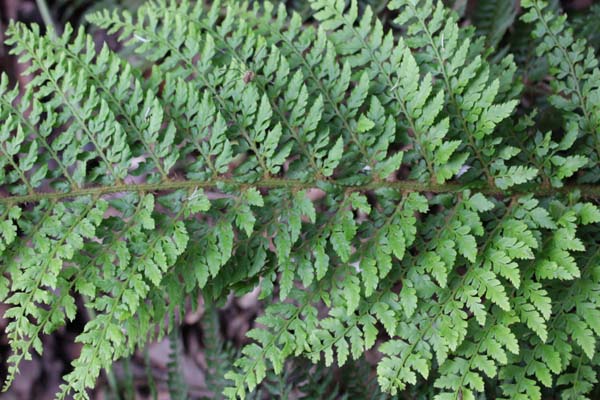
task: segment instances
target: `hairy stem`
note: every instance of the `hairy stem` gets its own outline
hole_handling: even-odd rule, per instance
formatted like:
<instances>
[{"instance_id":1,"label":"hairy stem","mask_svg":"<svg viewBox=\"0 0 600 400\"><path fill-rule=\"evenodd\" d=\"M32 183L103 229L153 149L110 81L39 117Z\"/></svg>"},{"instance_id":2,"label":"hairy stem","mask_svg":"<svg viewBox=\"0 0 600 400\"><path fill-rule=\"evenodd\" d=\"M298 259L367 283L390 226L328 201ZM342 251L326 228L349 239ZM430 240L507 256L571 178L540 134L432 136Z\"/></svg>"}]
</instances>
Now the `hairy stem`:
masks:
<instances>
[{"instance_id":1,"label":"hairy stem","mask_svg":"<svg viewBox=\"0 0 600 400\"><path fill-rule=\"evenodd\" d=\"M225 185L236 187L281 188L288 188L298 190L316 188L322 183L357 191L365 190L392 189L409 192L451 193L469 189L469 186L456 183L448 183L442 184L426 183L410 180L402 180L391 182L372 182L360 185L351 185L328 180L307 182L294 179L278 178L265 178L252 183L248 182L242 182L229 178L208 180L174 180L158 183L122 184L77 189L67 192L48 192L14 196L8 196L0 197L0 204L14 204L40 201L45 199L53 200L92 195L100 196L110 194L128 192L138 192L169 191L194 188L213 188ZM560 188L549 188L541 186L532 187L528 186L521 190L508 191L485 185L471 188L474 190L489 195L497 196L520 195L548 196L579 191L584 198L600 198L600 185L582 185L566 185Z\"/></svg>"}]
</instances>

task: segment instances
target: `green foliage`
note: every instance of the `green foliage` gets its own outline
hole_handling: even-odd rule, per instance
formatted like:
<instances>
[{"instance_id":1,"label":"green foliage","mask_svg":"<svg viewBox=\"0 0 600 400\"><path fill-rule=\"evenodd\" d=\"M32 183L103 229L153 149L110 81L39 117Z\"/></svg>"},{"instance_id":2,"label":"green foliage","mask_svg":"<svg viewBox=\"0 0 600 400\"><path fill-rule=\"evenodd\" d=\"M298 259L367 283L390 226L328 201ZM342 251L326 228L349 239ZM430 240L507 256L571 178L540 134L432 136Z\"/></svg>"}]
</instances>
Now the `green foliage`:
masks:
<instances>
[{"instance_id":1,"label":"green foliage","mask_svg":"<svg viewBox=\"0 0 600 400\"><path fill-rule=\"evenodd\" d=\"M553 79L551 83L553 94L549 99L552 106L561 111L566 133L559 145L561 150L574 147L574 155L563 157L553 164L558 168L557 175L567 177L586 165L587 174L582 178L589 182L597 182L599 178L598 162L600 158L600 115L598 111L598 100L600 96L598 60L593 49L587 45L585 39L575 38L571 29L565 23L566 17L556 15L547 9L547 4L543 1L526 1L521 4L529 10L522 17L524 21L535 24L533 36L542 40L537 48L537 54L546 56Z\"/></svg>"},{"instance_id":2,"label":"green foliage","mask_svg":"<svg viewBox=\"0 0 600 400\"><path fill-rule=\"evenodd\" d=\"M548 62L554 111L560 123L550 130L537 121L535 111L524 102L522 77L511 53L493 53L515 12L506 6L492 23L461 28L457 14L434 0L392 0L386 12L342 0L310 0L313 24L282 6L231 1L206 8L202 2L158 0L146 2L137 12L101 11L90 16L90 22L111 32L151 70L136 67L104 45L98 50L89 34L67 27L62 36L40 34L37 27L11 23L7 42L26 65L30 83L21 91L9 88L6 76L0 79L0 296L10 307L5 314L11 351L6 389L19 371L19 362L43 351L41 334L50 334L76 316L76 299L81 297L93 316L77 338L82 347L56 398L86 399L102 369L169 332L173 350L170 377L172 398L185 397L185 388L177 382L179 342L171 318L182 311L188 297L203 296L210 310L204 336L210 367L209 389L231 398L287 392L292 381L306 397L366 396L414 394L442 399L473 399L486 391L494 397L540 399L549 391L571 399L587 395L596 383L600 310L599 232L600 80L597 57L543 1L523 1L525 23L531 24L538 55ZM258 288L264 306L239 357L221 357L214 306ZM378 389L365 393L356 387L337 388L328 379L330 369L364 365L365 354L375 355ZM387 29L377 14L395 15L394 29ZM481 2L480 18L488 12L490 2ZM307 375L307 360L320 366Z\"/></svg>"},{"instance_id":3,"label":"green foliage","mask_svg":"<svg viewBox=\"0 0 600 400\"><path fill-rule=\"evenodd\" d=\"M168 369L168 376L167 381L170 398L176 400L186 400L188 397L187 391L188 391L186 383L183 376L181 361L182 357L181 340L177 329L172 329L168 335L170 352L169 355L169 361L167 365ZM175 323L174 318L171 322Z\"/></svg>"},{"instance_id":4,"label":"green foliage","mask_svg":"<svg viewBox=\"0 0 600 400\"><path fill-rule=\"evenodd\" d=\"M595 49L597 54L600 47L600 26L592 21L597 21L600 16L600 4L593 4L589 9L583 10L579 15L575 15L571 22L573 26L576 36L579 37L585 38L591 46Z\"/></svg>"},{"instance_id":5,"label":"green foliage","mask_svg":"<svg viewBox=\"0 0 600 400\"><path fill-rule=\"evenodd\" d=\"M68 21L79 24L86 24L85 20L86 16L96 11L104 9L126 8L131 10L136 8L143 4L143 0L131 0L127 1L123 0L56 0L47 2L53 17L62 23L66 23Z\"/></svg>"},{"instance_id":6,"label":"green foliage","mask_svg":"<svg viewBox=\"0 0 600 400\"><path fill-rule=\"evenodd\" d=\"M476 27L479 34L485 35L486 39L486 45L490 47L498 47L503 37L514 22L517 12L518 1L514 0L481 0L476 3L473 15L473 23Z\"/></svg>"},{"instance_id":7,"label":"green foliage","mask_svg":"<svg viewBox=\"0 0 600 400\"><path fill-rule=\"evenodd\" d=\"M222 393L230 382L223 378L232 365L235 359L239 356L236 352L232 350L231 346L227 347L221 338L220 331L220 327L217 310L211 304L206 307L205 313L201 321L206 360L208 368L205 378L208 389L212 392L210 398L215 399L224 399Z\"/></svg>"}]
</instances>

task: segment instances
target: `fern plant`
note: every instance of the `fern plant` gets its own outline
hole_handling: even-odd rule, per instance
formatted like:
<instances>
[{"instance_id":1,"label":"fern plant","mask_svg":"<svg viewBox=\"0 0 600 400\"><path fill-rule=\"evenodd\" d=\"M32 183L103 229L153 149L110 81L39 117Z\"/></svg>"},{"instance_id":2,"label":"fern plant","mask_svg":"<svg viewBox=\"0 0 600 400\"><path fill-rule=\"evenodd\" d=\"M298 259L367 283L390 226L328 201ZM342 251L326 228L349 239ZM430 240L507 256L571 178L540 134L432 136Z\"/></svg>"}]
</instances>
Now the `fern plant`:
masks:
<instances>
[{"instance_id":1,"label":"fern plant","mask_svg":"<svg viewBox=\"0 0 600 400\"><path fill-rule=\"evenodd\" d=\"M387 30L369 6L360 13L356 0L310 0L314 25L280 6L232 1L207 8L200 2L153 0L136 12L101 11L90 16L90 22L117 35L120 42L153 65L151 71L140 70L105 46L99 50L85 31L67 28L62 36L40 34L37 27L11 23L6 41L27 67L31 80L27 88L9 88L6 76L0 79L0 298L9 304L7 333L12 350L5 389L11 385L21 361L43 351L40 335L49 334L75 317L78 296L95 315L77 338L82 348L56 398L86 399L102 369L174 328L169 322L190 296L202 295L207 303L219 307L230 293L240 296L258 287L265 309L248 335L251 340L226 376L225 397L243 398L271 374L284 374L287 359L298 358L340 366L373 350L379 355L376 370L380 390L394 396L421 387L439 399L471 399L481 393L516 399L540 398L549 390L568 398L582 398L596 385L600 307L599 233L600 77L597 57L582 39L576 39L564 18L548 10L543 0L522 1L525 21L532 25L539 55L548 61L553 94L550 101L562 124L547 132L537 124L533 111L521 104L522 85L513 55L498 57L486 46L499 43L459 24L457 15L437 0L393 0L387 5L398 29ZM490 27L487 32L498 35L502 27Z\"/></svg>"}]
</instances>

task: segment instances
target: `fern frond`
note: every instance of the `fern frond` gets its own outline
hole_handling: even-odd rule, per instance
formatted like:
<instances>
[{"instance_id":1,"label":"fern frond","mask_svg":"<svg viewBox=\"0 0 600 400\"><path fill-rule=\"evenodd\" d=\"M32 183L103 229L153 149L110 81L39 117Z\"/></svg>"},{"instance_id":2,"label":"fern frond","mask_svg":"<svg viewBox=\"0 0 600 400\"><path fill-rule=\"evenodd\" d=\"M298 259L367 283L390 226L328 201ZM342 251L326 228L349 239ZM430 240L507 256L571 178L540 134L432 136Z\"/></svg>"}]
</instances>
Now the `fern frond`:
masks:
<instances>
[{"instance_id":1,"label":"fern frond","mask_svg":"<svg viewBox=\"0 0 600 400\"><path fill-rule=\"evenodd\" d=\"M181 362L182 357L180 339L177 328L173 328L169 334L169 347L170 349L168 366L168 377L167 381L169 390L169 395L171 399L180 400L186 400L188 397L187 390L187 386L182 376L183 372Z\"/></svg>"},{"instance_id":2,"label":"fern frond","mask_svg":"<svg viewBox=\"0 0 600 400\"><path fill-rule=\"evenodd\" d=\"M372 9L356 2L311 0L314 24L307 26L301 16L269 3L217 2L206 9L202 2L151 0L136 11L97 12L89 19L112 33L143 62L137 67L104 46L97 52L91 36L66 26L64 35L42 36L38 28L12 23L8 43L28 66L29 86L21 93L0 78L0 297L9 304L7 332L12 351L5 389L15 377L21 361L43 350L40 335L51 333L76 315L75 299L81 297L92 316L76 340L83 345L57 396L87 399L101 371L153 339L177 330L168 321L183 310L188 297L204 296L205 303L219 307L229 298L257 290L265 309L247 335L252 340L212 386L229 398L289 390L299 357L327 368L349 366L369 352L377 353L377 380L384 393L397 396L428 383L427 394L441 398L474 398L489 385L510 398L542 398L542 387L554 387L573 397L589 391L595 380L598 308L597 240L600 212L593 202L600 194L593 175L596 169L597 61L539 1L524 2L552 71L555 94L551 100L564 121L563 132L549 132L534 119L535 111L514 117L523 89L511 55L496 62L473 28L460 28L457 15L434 0L395 0L389 4L399 30L387 29ZM324 382L315 383L321 396L339 393ZM179 396L181 385L172 386L172 396Z\"/></svg>"},{"instance_id":3,"label":"fern frond","mask_svg":"<svg viewBox=\"0 0 600 400\"><path fill-rule=\"evenodd\" d=\"M564 175L569 176L581 168L586 167L586 173L582 179L593 182L597 181L597 161L600 156L600 141L598 132L600 121L596 107L596 100L600 92L597 84L600 73L598 62L593 49L587 46L585 39L575 39L571 28L566 27L566 16L559 16L549 9L546 1L526 1L523 5L529 11L521 17L524 21L535 25L533 32L534 37L542 40L537 47L537 53L547 58L553 78L552 83L553 95L549 100L554 107L563 111L564 125L569 137L569 147L573 145L580 155L574 156L563 161L558 166L559 168L566 164L568 169Z\"/></svg>"},{"instance_id":4,"label":"fern frond","mask_svg":"<svg viewBox=\"0 0 600 400\"><path fill-rule=\"evenodd\" d=\"M422 2L396 1L390 3L390 8L400 10L396 23L409 25L407 32L407 42L412 49L426 49L427 56L422 60L423 66L429 70L443 82L448 100L447 111L456 118L453 130L462 134L467 139L463 145L469 148L473 158L469 164L478 163L488 183L503 189L530 181L537 176L537 169L524 166L510 166L505 163L519 152L510 147L504 151L496 153L497 143L497 136L493 134L499 124L510 116L518 102L514 98L517 93L513 93L512 97L502 102L495 100L502 97L511 81L514 70L510 57L501 63L505 70L493 69L481 55L476 55L478 46L469 32L459 29L454 15L445 9L441 1L426 0Z\"/></svg>"},{"instance_id":5,"label":"fern frond","mask_svg":"<svg viewBox=\"0 0 600 400\"><path fill-rule=\"evenodd\" d=\"M473 23L477 29L477 34L485 35L486 39L486 44L488 47L497 48L500 42L507 31L512 25L517 14L517 2L513 0L509 1L492 0L477 1L476 7L473 13Z\"/></svg>"},{"instance_id":6,"label":"fern frond","mask_svg":"<svg viewBox=\"0 0 600 400\"><path fill-rule=\"evenodd\" d=\"M573 27L575 36L585 38L591 46L595 49L597 54L600 47L600 31L597 25L592 22L600 16L600 5L596 4L592 4L589 8L584 10L579 14L574 16L570 22Z\"/></svg>"}]
</instances>

